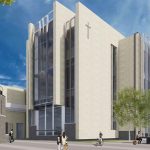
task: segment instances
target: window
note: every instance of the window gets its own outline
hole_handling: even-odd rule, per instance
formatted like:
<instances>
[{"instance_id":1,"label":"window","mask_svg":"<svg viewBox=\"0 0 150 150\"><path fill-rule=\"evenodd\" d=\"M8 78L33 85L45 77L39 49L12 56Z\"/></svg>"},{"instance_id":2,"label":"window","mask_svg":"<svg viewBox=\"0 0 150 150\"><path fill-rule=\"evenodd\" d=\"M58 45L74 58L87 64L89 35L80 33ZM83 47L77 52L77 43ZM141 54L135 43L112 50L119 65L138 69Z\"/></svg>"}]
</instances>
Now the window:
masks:
<instances>
[{"instance_id":1,"label":"window","mask_svg":"<svg viewBox=\"0 0 150 150\"><path fill-rule=\"evenodd\" d=\"M9 133L8 128L8 122L6 122L5 125L5 134L8 134Z\"/></svg>"},{"instance_id":2,"label":"window","mask_svg":"<svg viewBox=\"0 0 150 150\"><path fill-rule=\"evenodd\" d=\"M112 103L111 108L112 106L111 111L111 121L112 119L111 124L111 126L112 130L116 130L116 121L114 117L113 108L113 104L117 97L117 47L116 47L113 45L111 45L111 64L112 62L111 66L112 66L111 76L112 82L111 80L112 86L111 85L112 90L111 88L112 94L112 100L111 98Z\"/></svg>"},{"instance_id":3,"label":"window","mask_svg":"<svg viewBox=\"0 0 150 150\"><path fill-rule=\"evenodd\" d=\"M75 72L74 67L74 35L74 18L71 19L71 20L66 23L66 29L65 46L65 119L66 123L73 123L74 121L74 84L75 80L74 76Z\"/></svg>"},{"instance_id":4,"label":"window","mask_svg":"<svg viewBox=\"0 0 150 150\"><path fill-rule=\"evenodd\" d=\"M0 103L0 114L3 114L3 100L1 98Z\"/></svg>"},{"instance_id":5,"label":"window","mask_svg":"<svg viewBox=\"0 0 150 150\"><path fill-rule=\"evenodd\" d=\"M114 96L112 96L114 101L115 100L116 100L117 85L117 58L116 54L117 48L115 46L111 45L112 49L112 85L113 83L112 87L113 93L112 91L113 95Z\"/></svg>"},{"instance_id":6,"label":"window","mask_svg":"<svg viewBox=\"0 0 150 150\"><path fill-rule=\"evenodd\" d=\"M34 84L34 101L36 101L36 103L35 104L47 102L47 101L49 102L53 100L53 60L53 21L52 21L46 26L42 25L41 31L35 33L34 51L33 58L34 56L34 74L33 78Z\"/></svg>"},{"instance_id":7,"label":"window","mask_svg":"<svg viewBox=\"0 0 150 150\"><path fill-rule=\"evenodd\" d=\"M13 124L11 123L6 122L5 125L5 133L8 134L11 130L12 128L13 130Z\"/></svg>"}]
</instances>

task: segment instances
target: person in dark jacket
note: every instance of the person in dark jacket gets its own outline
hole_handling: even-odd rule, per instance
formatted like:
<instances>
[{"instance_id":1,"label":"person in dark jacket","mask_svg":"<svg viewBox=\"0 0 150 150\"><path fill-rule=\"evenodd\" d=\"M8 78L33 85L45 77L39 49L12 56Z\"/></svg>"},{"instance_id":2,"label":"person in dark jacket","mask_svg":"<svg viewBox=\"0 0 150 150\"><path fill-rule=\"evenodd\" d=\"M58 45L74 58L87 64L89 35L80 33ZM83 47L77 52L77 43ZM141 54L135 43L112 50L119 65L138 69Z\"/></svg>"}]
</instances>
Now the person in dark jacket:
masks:
<instances>
[{"instance_id":1,"label":"person in dark jacket","mask_svg":"<svg viewBox=\"0 0 150 150\"><path fill-rule=\"evenodd\" d=\"M11 131L9 133L9 141L10 143L14 142L14 138L13 129L11 129Z\"/></svg>"},{"instance_id":2,"label":"person in dark jacket","mask_svg":"<svg viewBox=\"0 0 150 150\"><path fill-rule=\"evenodd\" d=\"M61 150L62 144L62 138L61 133L58 133L57 140L57 150Z\"/></svg>"}]
</instances>

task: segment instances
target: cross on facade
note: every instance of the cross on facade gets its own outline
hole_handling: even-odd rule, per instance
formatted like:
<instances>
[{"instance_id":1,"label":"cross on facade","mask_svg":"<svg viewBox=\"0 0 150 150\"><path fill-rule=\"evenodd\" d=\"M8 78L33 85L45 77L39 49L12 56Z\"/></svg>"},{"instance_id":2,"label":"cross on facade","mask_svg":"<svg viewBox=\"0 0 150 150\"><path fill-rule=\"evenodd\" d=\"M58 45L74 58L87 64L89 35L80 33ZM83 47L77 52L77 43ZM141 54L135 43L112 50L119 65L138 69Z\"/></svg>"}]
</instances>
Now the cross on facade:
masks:
<instances>
[{"instance_id":1,"label":"cross on facade","mask_svg":"<svg viewBox=\"0 0 150 150\"><path fill-rule=\"evenodd\" d=\"M85 26L87 27L87 37L89 40L89 31L91 28L90 24L89 26L89 21Z\"/></svg>"}]
</instances>

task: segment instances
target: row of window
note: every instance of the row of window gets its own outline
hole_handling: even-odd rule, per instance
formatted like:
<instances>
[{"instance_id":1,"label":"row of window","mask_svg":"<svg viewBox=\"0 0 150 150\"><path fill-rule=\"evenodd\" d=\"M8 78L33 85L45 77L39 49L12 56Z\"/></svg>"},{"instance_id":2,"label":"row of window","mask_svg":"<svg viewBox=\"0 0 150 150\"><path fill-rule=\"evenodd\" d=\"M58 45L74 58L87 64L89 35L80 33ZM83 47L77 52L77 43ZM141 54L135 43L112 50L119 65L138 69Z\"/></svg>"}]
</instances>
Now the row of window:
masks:
<instances>
[{"instance_id":1,"label":"row of window","mask_svg":"<svg viewBox=\"0 0 150 150\"><path fill-rule=\"evenodd\" d=\"M63 108L59 107L54 107L54 108L53 110L53 106L48 106L46 107L41 108L38 110L34 110L36 111L31 112L31 116L30 120L31 118L30 125L32 126L36 125L37 126L37 130L52 130L53 128L53 120L52 122L53 118L52 120L53 116L51 115L54 115L54 130L58 130L61 131L61 113L62 115L61 110ZM36 117L39 121L37 123L35 120ZM45 133L46 132L39 132L41 133L40 136L42 133L45 134Z\"/></svg>"},{"instance_id":2,"label":"row of window","mask_svg":"<svg viewBox=\"0 0 150 150\"><path fill-rule=\"evenodd\" d=\"M75 83L74 74L75 74L74 69L75 68L74 65L74 26L71 26L72 21L74 21L74 19L68 21L66 25L66 29L68 25L68 29L66 30L65 45L65 122L68 123L73 123L74 121L74 81Z\"/></svg>"},{"instance_id":3,"label":"row of window","mask_svg":"<svg viewBox=\"0 0 150 150\"><path fill-rule=\"evenodd\" d=\"M35 38L34 55L34 81L34 100L37 104L37 101L41 102L46 100L53 100L48 98L53 97L53 21L51 21L48 26L44 26L40 31L36 33Z\"/></svg>"}]
</instances>

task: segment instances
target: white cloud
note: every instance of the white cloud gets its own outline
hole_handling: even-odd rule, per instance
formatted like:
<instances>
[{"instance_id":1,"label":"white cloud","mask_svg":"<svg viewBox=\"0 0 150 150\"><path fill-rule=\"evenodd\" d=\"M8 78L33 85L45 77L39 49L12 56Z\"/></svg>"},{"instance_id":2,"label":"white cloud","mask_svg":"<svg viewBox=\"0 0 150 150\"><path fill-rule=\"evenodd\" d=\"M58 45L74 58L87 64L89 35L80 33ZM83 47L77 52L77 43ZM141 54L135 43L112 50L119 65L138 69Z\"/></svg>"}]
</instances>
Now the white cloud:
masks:
<instances>
[{"instance_id":1,"label":"white cloud","mask_svg":"<svg viewBox=\"0 0 150 150\"><path fill-rule=\"evenodd\" d=\"M27 75L23 74L21 76L20 74L19 80L24 81L26 81L26 76Z\"/></svg>"},{"instance_id":2,"label":"white cloud","mask_svg":"<svg viewBox=\"0 0 150 150\"><path fill-rule=\"evenodd\" d=\"M20 86L16 84L8 83L9 84L2 83L4 84L0 84L0 86L6 86L7 87L8 86L16 88L17 88L21 89L19 88L24 89L26 88L24 86Z\"/></svg>"},{"instance_id":3,"label":"white cloud","mask_svg":"<svg viewBox=\"0 0 150 150\"><path fill-rule=\"evenodd\" d=\"M14 62L10 62L8 67L13 69L17 71L18 73L19 68L18 64L17 64Z\"/></svg>"},{"instance_id":4,"label":"white cloud","mask_svg":"<svg viewBox=\"0 0 150 150\"><path fill-rule=\"evenodd\" d=\"M25 89L25 87L14 84L12 84L11 87L19 88L24 89Z\"/></svg>"},{"instance_id":5,"label":"white cloud","mask_svg":"<svg viewBox=\"0 0 150 150\"><path fill-rule=\"evenodd\" d=\"M63 4L73 11L75 11L75 7L76 5L75 4L80 0L63 0Z\"/></svg>"},{"instance_id":6,"label":"white cloud","mask_svg":"<svg viewBox=\"0 0 150 150\"><path fill-rule=\"evenodd\" d=\"M45 0L45 3L49 4L50 3L55 0Z\"/></svg>"},{"instance_id":7,"label":"white cloud","mask_svg":"<svg viewBox=\"0 0 150 150\"><path fill-rule=\"evenodd\" d=\"M26 57L24 55L20 54L19 57L23 64L23 66L26 66Z\"/></svg>"},{"instance_id":8,"label":"white cloud","mask_svg":"<svg viewBox=\"0 0 150 150\"><path fill-rule=\"evenodd\" d=\"M124 16L125 18L128 13L130 8L130 6L132 2L133 1L127 0L126 1L125 3L120 1L122 3L116 3L116 6L117 4L120 11L121 9L121 11L118 15L117 13L111 24L114 26L120 24L120 21L121 23L124 18ZM120 4L123 3L123 5Z\"/></svg>"},{"instance_id":9,"label":"white cloud","mask_svg":"<svg viewBox=\"0 0 150 150\"><path fill-rule=\"evenodd\" d=\"M9 80L11 79L9 76L1 75L0 74L0 79Z\"/></svg>"},{"instance_id":10,"label":"white cloud","mask_svg":"<svg viewBox=\"0 0 150 150\"><path fill-rule=\"evenodd\" d=\"M34 5L35 4L36 6L36 2L32 0L18 0L17 3L20 7L27 11L30 11L31 9Z\"/></svg>"},{"instance_id":11,"label":"white cloud","mask_svg":"<svg viewBox=\"0 0 150 150\"><path fill-rule=\"evenodd\" d=\"M40 4L42 4L37 0L17 0L16 6L19 6L22 10L23 11L26 13L26 18L29 17L33 16L32 17L35 15L38 16L38 15L41 10L42 9Z\"/></svg>"},{"instance_id":12,"label":"white cloud","mask_svg":"<svg viewBox=\"0 0 150 150\"><path fill-rule=\"evenodd\" d=\"M26 59L26 57L24 55L20 54L19 57L21 60L25 61Z\"/></svg>"},{"instance_id":13,"label":"white cloud","mask_svg":"<svg viewBox=\"0 0 150 150\"><path fill-rule=\"evenodd\" d=\"M18 83L20 82L9 81L3 80L2 82L1 80L0 86L7 86L19 88L25 89L25 85L23 84Z\"/></svg>"}]
</instances>

